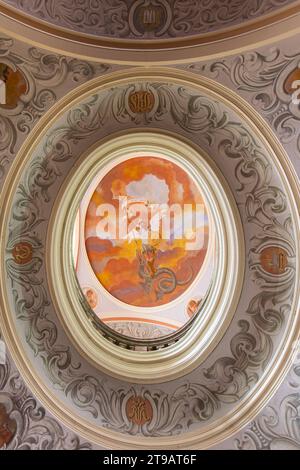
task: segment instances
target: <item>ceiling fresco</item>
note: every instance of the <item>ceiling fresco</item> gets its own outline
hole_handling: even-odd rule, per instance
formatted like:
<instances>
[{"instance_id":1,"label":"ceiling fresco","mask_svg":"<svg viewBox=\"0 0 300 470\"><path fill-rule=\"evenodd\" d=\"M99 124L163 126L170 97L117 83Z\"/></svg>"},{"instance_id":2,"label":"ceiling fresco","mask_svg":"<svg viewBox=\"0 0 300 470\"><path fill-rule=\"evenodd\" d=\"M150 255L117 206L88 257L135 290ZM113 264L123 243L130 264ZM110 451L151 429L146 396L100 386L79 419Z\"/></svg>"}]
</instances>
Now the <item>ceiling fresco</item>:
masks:
<instances>
[{"instance_id":1,"label":"ceiling fresco","mask_svg":"<svg viewBox=\"0 0 300 470\"><path fill-rule=\"evenodd\" d=\"M0 104L0 180L3 191L16 161L22 167L16 187L5 250L9 304L29 369L37 369L41 382L80 420L83 416L91 428L113 433L110 448L127 448L127 437L147 448L147 439L179 439L193 431L199 433L225 413L230 414L261 383L291 325L298 252L292 203L279 169L270 150L234 103L218 101L203 80L208 78L243 99L240 103L258 112L262 123L278 140L291 170L300 175L299 143L300 125L299 103L292 98L299 75L300 48L298 36L241 54L169 67L190 74L203 83L201 89L169 79L153 78L113 83L114 72L131 68L80 60L31 46L1 34L0 43L0 78L7 86L6 104ZM87 148L108 137L111 130L128 132L152 129L171 132L198 145L221 170L231 189L245 232L246 263L243 290L233 320L213 351L195 370L170 382L144 384L128 383L99 371L87 357L82 357L62 328L47 280L47 233L50 216L60 189ZM134 338L155 338L167 335L195 315L205 294L191 291L201 279L204 265L214 266L214 253L208 249L213 228L207 216L209 210L199 185L180 165L161 156L146 156L133 155L101 173L90 183L74 224L73 255L79 285L89 307L116 332ZM90 10L83 11L79 1L76 15L70 15L70 2L32 2L29 13L28 2L11 0L4 2L40 19L75 31L131 39L162 39L206 33L270 13L293 2L286 1L232 2L230 7L217 10L218 2L211 2L209 16L204 9L195 16L195 2L175 1L172 13L169 0L118 2L89 2ZM0 325L0 449L96 449L100 446L68 429L64 415L60 421L52 415L47 398L33 394L27 386L10 353L11 339L6 342L7 327ZM205 249L188 251L186 241L144 240L140 235L146 228L138 218L126 241L96 230L102 216L96 215L99 204L111 204L118 213L120 196L136 203L174 203L203 204ZM280 386L264 407L235 433L212 447L218 449L300 449L299 417L300 411L299 344L295 341L290 350L293 363ZM184 299L181 321L161 324L152 318L151 328L146 324L144 312L174 305ZM50 113L80 86L90 83L92 87L56 115ZM26 165L18 158L36 130L39 136ZM99 91L94 81L107 76L109 84ZM45 115L51 123L45 131L40 129L39 122ZM159 285L161 269L168 273L168 280ZM124 323L122 316L128 307L131 315ZM109 300L116 310L102 309ZM139 308L137 316L132 318L132 311ZM57 7L63 13L58 20ZM169 319L174 320L172 307Z\"/></svg>"},{"instance_id":2,"label":"ceiling fresco","mask_svg":"<svg viewBox=\"0 0 300 470\"><path fill-rule=\"evenodd\" d=\"M120 328L122 320L126 323L130 322L151 323L157 327L153 330L152 337L167 330L171 332L183 326L198 310L210 286L215 266L212 242L212 219L209 223L207 210L200 187L188 173L177 164L168 159L158 156L147 156L126 158L93 181L80 206L76 228L77 237L76 257L75 261L77 277L91 307L102 321L111 325L117 320ZM159 306L164 306L163 312L152 309Z\"/></svg>"},{"instance_id":3,"label":"ceiling fresco","mask_svg":"<svg viewBox=\"0 0 300 470\"><path fill-rule=\"evenodd\" d=\"M87 209L85 221L85 241L88 257L95 275L105 289L115 298L129 305L140 307L154 307L171 302L183 294L195 280L204 262L207 251L209 232L208 218L201 192L185 171L172 162L159 157L144 156L127 159L115 166L100 181L92 196ZM170 216L170 225L161 227L161 220L168 222L166 215ZM115 217L105 217L110 209ZM183 217L185 217L185 233L183 233ZM193 219L199 223L193 225Z\"/></svg>"}]
</instances>

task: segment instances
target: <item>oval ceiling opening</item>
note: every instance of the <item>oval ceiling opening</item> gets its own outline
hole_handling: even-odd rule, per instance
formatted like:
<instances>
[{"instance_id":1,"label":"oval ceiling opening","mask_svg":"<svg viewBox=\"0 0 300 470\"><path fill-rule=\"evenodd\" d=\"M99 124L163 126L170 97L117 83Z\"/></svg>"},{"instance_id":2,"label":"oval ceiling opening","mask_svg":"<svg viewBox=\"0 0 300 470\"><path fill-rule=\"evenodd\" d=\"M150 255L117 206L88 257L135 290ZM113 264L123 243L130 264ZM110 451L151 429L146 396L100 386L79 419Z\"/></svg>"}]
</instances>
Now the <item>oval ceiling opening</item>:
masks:
<instances>
[{"instance_id":1,"label":"oval ceiling opening","mask_svg":"<svg viewBox=\"0 0 300 470\"><path fill-rule=\"evenodd\" d=\"M176 161L162 155L131 155L105 166L94 179L87 190L80 205L74 226L73 241L74 264L78 281L87 302L100 321L119 333L128 337L143 339L151 339L173 334L184 327L200 311L212 282L215 264L214 235L215 230L208 205L203 195L200 185L188 171Z\"/></svg>"}]
</instances>

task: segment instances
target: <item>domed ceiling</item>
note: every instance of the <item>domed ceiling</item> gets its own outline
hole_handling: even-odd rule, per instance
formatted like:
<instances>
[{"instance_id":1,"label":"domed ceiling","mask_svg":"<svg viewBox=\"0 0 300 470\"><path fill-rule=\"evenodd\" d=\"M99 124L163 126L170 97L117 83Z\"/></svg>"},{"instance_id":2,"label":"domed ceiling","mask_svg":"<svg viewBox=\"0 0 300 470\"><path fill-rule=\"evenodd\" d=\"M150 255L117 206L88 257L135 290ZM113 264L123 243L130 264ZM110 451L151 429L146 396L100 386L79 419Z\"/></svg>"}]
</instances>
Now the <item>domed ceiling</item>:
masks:
<instances>
[{"instance_id":1,"label":"domed ceiling","mask_svg":"<svg viewBox=\"0 0 300 470\"><path fill-rule=\"evenodd\" d=\"M8 34L18 25L16 35L25 41L30 37L31 43L38 44L46 48L73 56L98 61L102 59L109 63L132 64L142 65L163 62L171 64L179 61L187 63L189 59L208 58L217 54L228 55L232 51L249 48L255 44L271 43L274 37L279 38L294 34L299 24L299 0L240 0L236 1L200 0L96 0L79 0L74 2L69 0L45 1L0 0L0 4L3 28Z\"/></svg>"},{"instance_id":2,"label":"domed ceiling","mask_svg":"<svg viewBox=\"0 0 300 470\"><path fill-rule=\"evenodd\" d=\"M140 51L145 40L154 48L165 41L197 38L247 23L256 30L262 18L273 33L284 18L298 18L299 1L228 2L151 0L70 2L27 2L13 0L0 3L0 106L0 177L1 185L0 264L0 448L102 449L177 449L181 448L270 449L300 448L299 419L300 388L299 367L299 193L299 66L300 58L299 33L277 40L222 56L222 46L194 59L185 51L184 63L157 60L159 65L130 66L131 50L126 51L126 65L100 54L95 61L75 54L61 53L66 31L103 40L127 41ZM39 32L56 33L48 48L33 32L37 20ZM27 27L17 38L6 29L12 19Z\"/></svg>"},{"instance_id":3,"label":"domed ceiling","mask_svg":"<svg viewBox=\"0 0 300 470\"><path fill-rule=\"evenodd\" d=\"M265 15L274 14L293 4L296 0L241 0L235 1L213 0L113 0L49 0L35 0L28 2L21 0L7 0L0 3L9 5L27 15L66 29L99 37L107 37L117 39L139 39L150 40L192 36L219 30L234 25L238 25Z\"/></svg>"}]
</instances>

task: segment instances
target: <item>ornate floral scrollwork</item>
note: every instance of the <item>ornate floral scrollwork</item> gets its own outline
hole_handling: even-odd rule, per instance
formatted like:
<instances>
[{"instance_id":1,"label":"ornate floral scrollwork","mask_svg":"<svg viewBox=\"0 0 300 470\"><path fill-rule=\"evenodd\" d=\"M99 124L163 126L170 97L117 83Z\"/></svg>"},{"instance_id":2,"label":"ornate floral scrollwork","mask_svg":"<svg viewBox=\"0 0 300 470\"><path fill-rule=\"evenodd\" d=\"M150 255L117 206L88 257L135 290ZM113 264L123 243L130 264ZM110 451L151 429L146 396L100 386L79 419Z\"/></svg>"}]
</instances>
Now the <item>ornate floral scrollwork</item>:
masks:
<instances>
[{"instance_id":1,"label":"ornate floral scrollwork","mask_svg":"<svg viewBox=\"0 0 300 470\"><path fill-rule=\"evenodd\" d=\"M38 120L65 92L67 88L71 88L108 70L110 66L103 64L94 64L63 56L47 53L36 48L30 48L26 57L16 52L14 41L8 38L0 38L0 63L6 64L12 71L20 71L27 84L27 91L19 97L16 106L1 106L0 125L0 180L4 175L8 164L12 159L20 145L21 137L29 133Z\"/></svg>"},{"instance_id":2,"label":"ornate floral scrollwork","mask_svg":"<svg viewBox=\"0 0 300 470\"><path fill-rule=\"evenodd\" d=\"M267 407L266 412L255 421L251 423L240 439L236 439L236 448L244 450L300 450L300 429L299 425L300 411L300 393L294 393L285 397L280 404L279 410L271 406Z\"/></svg>"},{"instance_id":3,"label":"ornate floral scrollwork","mask_svg":"<svg viewBox=\"0 0 300 470\"><path fill-rule=\"evenodd\" d=\"M225 2L220 0L112 0L34 0L29 3L23 0L6 0L6 2L28 14L66 28L99 36L111 36L123 38L149 38L149 39L174 37L199 34L219 29L269 13L292 2L294 0L268 0L262 2L258 0L253 1L243 0Z\"/></svg>"},{"instance_id":4,"label":"ornate floral scrollwork","mask_svg":"<svg viewBox=\"0 0 300 470\"><path fill-rule=\"evenodd\" d=\"M141 82L104 90L67 111L63 124L59 124L45 137L42 150L38 150L30 162L18 187L12 210L7 249L7 273L12 285L17 321L26 324L26 341L37 356L41 357L48 376L80 410L88 412L98 424L119 432L140 433L146 436L165 436L177 434L191 429L200 423L210 420L220 406L236 403L253 387L272 357L274 345L273 341L280 332L291 307L295 277L294 262L295 252L293 228L286 196L273 178L272 168L266 151L245 125L232 117L218 102L189 88L163 82ZM62 178L61 168L79 156L82 142L88 139L89 145L111 130L112 124L127 129L136 125L145 126L150 123L158 127L163 125L170 118L175 129L193 137L197 143L209 151L217 150L218 158L224 159L232 165L234 177L233 189L253 235L249 240L249 268L254 273L256 294L249 300L247 311L242 313L237 323L235 335L228 341L230 351L197 371L197 379L180 387L175 381L174 391L167 391L152 386L140 391L137 386L129 390L117 384L113 387L99 377L84 373L82 366L73 357L71 348L60 340L55 318L50 314L50 300L43 272L44 256L45 211L40 208L49 207L54 198L51 191ZM270 242L285 247L288 253L287 270L280 276L271 276L260 269L256 256ZM126 400L132 396L142 397L150 403L154 414L151 420L128 420L126 413ZM139 114L132 111L128 98L141 89L153 94L155 102L151 110ZM12 255L13 247L21 240L28 241L33 246L33 256L30 263L17 265Z\"/></svg>"},{"instance_id":5,"label":"ornate floral scrollwork","mask_svg":"<svg viewBox=\"0 0 300 470\"><path fill-rule=\"evenodd\" d=\"M300 54L282 54L279 48L272 48L269 52L265 53L253 51L237 56L232 59L226 59L215 61L208 65L198 64L193 64L188 67L190 70L207 74L221 80L224 75L229 78L232 85L237 90L250 94L250 99L254 107L259 110L278 134L281 141L285 144L287 144L296 138L299 151L300 147L299 129L300 111L300 106L293 98L293 93L297 90L296 82L300 76L299 68L300 60Z\"/></svg>"},{"instance_id":6,"label":"ornate floral scrollwork","mask_svg":"<svg viewBox=\"0 0 300 470\"><path fill-rule=\"evenodd\" d=\"M62 449L69 450L82 449L90 449L92 445L82 442L77 436L63 428L61 424L52 417L39 405L37 401L29 392L20 376L16 370L8 355L5 364L0 364L0 449L19 450L48 450L53 449L57 450Z\"/></svg>"},{"instance_id":7,"label":"ornate floral scrollwork","mask_svg":"<svg viewBox=\"0 0 300 470\"><path fill-rule=\"evenodd\" d=\"M111 321L113 322L108 322L109 327L121 334L127 336L135 338L144 339L157 337L164 336L170 334L174 331L170 328L163 326L157 325L153 325L148 323L132 322L128 321L124 322L115 322Z\"/></svg>"}]
</instances>

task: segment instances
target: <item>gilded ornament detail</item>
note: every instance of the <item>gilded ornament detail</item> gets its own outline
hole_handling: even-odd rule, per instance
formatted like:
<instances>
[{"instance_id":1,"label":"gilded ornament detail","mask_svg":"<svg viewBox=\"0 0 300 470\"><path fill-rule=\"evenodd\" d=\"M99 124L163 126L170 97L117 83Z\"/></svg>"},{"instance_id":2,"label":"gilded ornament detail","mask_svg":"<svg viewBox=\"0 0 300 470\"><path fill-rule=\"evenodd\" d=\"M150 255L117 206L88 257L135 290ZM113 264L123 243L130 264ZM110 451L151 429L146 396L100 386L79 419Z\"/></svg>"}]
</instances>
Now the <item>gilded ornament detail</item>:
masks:
<instances>
[{"instance_id":1,"label":"gilded ornament detail","mask_svg":"<svg viewBox=\"0 0 300 470\"><path fill-rule=\"evenodd\" d=\"M148 422L151 422L153 416L153 412L151 404L149 400L145 399L141 396L131 396L128 400L126 404L126 412L128 420L135 424L139 426L143 425Z\"/></svg>"}]
</instances>

